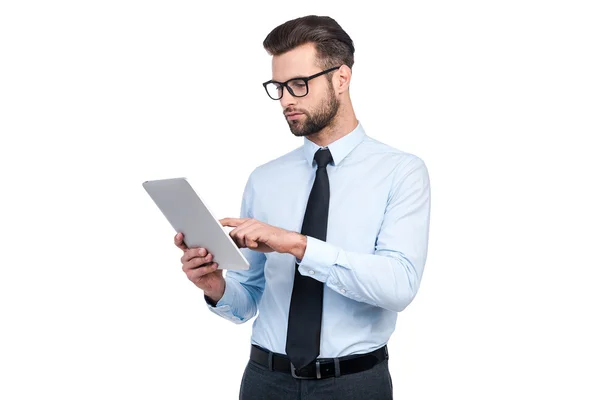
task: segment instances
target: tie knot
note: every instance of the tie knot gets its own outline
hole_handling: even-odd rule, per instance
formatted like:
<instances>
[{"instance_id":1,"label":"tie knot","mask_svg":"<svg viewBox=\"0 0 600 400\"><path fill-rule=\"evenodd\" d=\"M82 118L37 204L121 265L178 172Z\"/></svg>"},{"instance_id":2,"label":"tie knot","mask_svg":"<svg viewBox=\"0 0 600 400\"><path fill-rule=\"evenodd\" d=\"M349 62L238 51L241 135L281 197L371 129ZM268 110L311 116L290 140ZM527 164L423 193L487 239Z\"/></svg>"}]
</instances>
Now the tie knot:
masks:
<instances>
[{"instance_id":1,"label":"tie knot","mask_svg":"<svg viewBox=\"0 0 600 400\"><path fill-rule=\"evenodd\" d=\"M326 167L329 163L333 161L333 159L330 150L327 148L323 149L319 149L315 154L314 159L316 161L318 168Z\"/></svg>"}]
</instances>

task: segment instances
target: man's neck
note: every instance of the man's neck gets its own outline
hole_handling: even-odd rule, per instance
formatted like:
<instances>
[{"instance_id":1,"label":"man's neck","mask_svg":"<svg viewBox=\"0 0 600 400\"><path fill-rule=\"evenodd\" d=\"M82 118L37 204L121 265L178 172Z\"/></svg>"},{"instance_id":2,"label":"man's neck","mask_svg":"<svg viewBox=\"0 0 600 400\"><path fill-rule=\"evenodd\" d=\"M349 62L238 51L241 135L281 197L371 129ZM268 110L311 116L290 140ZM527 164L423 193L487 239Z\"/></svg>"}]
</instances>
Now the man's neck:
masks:
<instances>
[{"instance_id":1,"label":"man's neck","mask_svg":"<svg viewBox=\"0 0 600 400\"><path fill-rule=\"evenodd\" d=\"M324 147L345 136L354 130L358 126L358 121L353 111L345 116L339 115L334 119L330 125L320 131L306 137L319 146Z\"/></svg>"}]
</instances>

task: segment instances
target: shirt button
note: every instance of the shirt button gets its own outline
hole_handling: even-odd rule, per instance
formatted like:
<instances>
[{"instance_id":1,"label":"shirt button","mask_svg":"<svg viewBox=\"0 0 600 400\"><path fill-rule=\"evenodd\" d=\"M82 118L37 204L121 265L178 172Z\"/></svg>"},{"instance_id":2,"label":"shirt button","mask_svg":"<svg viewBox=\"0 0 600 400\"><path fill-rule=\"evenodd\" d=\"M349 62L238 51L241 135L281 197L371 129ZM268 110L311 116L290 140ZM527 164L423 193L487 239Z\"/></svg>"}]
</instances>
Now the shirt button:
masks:
<instances>
[{"instance_id":1,"label":"shirt button","mask_svg":"<svg viewBox=\"0 0 600 400\"><path fill-rule=\"evenodd\" d=\"M309 270L309 274L312 275L314 275L314 270Z\"/></svg>"},{"instance_id":2,"label":"shirt button","mask_svg":"<svg viewBox=\"0 0 600 400\"><path fill-rule=\"evenodd\" d=\"M342 288L340 291L341 293L345 294L346 292L346 290Z\"/></svg>"}]
</instances>

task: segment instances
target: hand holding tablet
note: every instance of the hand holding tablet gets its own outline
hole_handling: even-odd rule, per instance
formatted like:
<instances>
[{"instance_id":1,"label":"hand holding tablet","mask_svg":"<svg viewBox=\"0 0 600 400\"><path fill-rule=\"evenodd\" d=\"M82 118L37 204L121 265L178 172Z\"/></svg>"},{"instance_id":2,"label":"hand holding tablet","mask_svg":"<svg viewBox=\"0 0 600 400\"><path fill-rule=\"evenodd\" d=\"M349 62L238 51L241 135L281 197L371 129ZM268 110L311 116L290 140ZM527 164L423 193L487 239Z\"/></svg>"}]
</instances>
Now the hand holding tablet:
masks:
<instances>
[{"instance_id":1,"label":"hand holding tablet","mask_svg":"<svg viewBox=\"0 0 600 400\"><path fill-rule=\"evenodd\" d=\"M249 269L249 264L236 244L210 210L206 204L194 190L185 178L173 178L171 179L154 180L144 182L143 186L152 199L177 233L183 233L179 247L183 250L185 249L206 250L211 253L210 262L218 263L218 269L245 270ZM193 256L201 256L199 253Z\"/></svg>"}]
</instances>

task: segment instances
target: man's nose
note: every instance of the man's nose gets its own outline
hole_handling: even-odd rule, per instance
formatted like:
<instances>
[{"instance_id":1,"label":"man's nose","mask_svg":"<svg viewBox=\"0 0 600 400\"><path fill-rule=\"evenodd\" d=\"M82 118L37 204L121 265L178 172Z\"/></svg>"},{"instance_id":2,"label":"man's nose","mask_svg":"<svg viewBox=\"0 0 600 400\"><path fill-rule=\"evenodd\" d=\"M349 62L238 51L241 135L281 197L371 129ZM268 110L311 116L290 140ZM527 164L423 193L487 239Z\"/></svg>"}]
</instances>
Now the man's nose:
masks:
<instances>
[{"instance_id":1,"label":"man's nose","mask_svg":"<svg viewBox=\"0 0 600 400\"><path fill-rule=\"evenodd\" d=\"M292 96L288 89L285 86L283 89L282 96L280 100L281 105L284 109L288 107L296 104L297 102L296 97Z\"/></svg>"}]
</instances>

